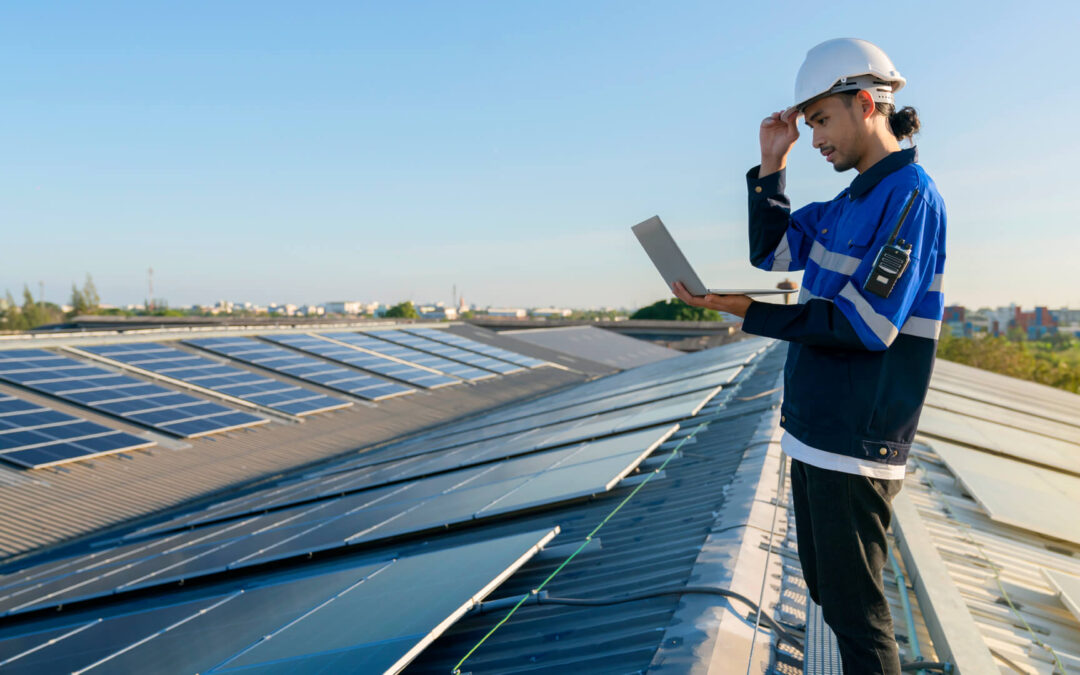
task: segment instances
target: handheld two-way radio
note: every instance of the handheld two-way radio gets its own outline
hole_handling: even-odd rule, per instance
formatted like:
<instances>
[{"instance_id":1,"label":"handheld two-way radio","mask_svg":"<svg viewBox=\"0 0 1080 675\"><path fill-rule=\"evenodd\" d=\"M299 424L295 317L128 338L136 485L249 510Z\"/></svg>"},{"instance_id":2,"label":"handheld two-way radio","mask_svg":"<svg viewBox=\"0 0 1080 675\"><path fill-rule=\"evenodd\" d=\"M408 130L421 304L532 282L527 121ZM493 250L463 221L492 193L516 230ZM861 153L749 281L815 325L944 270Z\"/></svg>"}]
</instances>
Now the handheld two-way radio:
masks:
<instances>
[{"instance_id":1,"label":"handheld two-way radio","mask_svg":"<svg viewBox=\"0 0 1080 675\"><path fill-rule=\"evenodd\" d=\"M894 228L888 241L879 252L876 258L871 272L863 286L864 290L868 291L883 298L887 298L902 275L909 265L912 244L901 239L896 242L896 237L913 204L920 192L917 187L906 204Z\"/></svg>"}]
</instances>

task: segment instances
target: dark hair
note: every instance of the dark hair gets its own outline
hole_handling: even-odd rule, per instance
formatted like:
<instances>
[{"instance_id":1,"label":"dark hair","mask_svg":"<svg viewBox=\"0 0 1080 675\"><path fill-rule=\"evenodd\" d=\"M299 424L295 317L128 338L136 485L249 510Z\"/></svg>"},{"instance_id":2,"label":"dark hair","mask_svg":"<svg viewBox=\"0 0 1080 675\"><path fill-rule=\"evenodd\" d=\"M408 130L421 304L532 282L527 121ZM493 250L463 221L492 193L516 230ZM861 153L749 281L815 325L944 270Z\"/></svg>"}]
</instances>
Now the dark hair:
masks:
<instances>
[{"instance_id":1,"label":"dark hair","mask_svg":"<svg viewBox=\"0 0 1080 675\"><path fill-rule=\"evenodd\" d=\"M875 107L877 112L885 116L888 121L891 132L899 141L906 139L913 140L913 136L920 131L921 125L916 109L910 106L905 106L897 111L895 105L890 103L876 102ZM844 91L844 102L849 108L858 91Z\"/></svg>"}]
</instances>

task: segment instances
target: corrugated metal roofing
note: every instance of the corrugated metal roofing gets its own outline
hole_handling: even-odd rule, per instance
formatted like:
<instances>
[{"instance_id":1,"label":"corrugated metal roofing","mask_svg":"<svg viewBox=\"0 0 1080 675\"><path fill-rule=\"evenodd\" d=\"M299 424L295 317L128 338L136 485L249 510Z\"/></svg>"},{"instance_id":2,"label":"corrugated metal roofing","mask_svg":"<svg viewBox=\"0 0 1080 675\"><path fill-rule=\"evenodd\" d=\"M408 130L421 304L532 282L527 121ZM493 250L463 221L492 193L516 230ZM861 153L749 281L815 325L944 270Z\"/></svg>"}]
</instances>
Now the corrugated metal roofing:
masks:
<instances>
[{"instance_id":1,"label":"corrugated metal roofing","mask_svg":"<svg viewBox=\"0 0 1080 675\"><path fill-rule=\"evenodd\" d=\"M338 457L448 421L478 414L511 401L523 400L586 380L588 376L563 368L538 368L467 385L391 399L375 405L357 400L353 407L310 418L303 423L288 423L278 420L255 431L233 431L214 437L177 441L74 406L19 390L19 396L110 427L122 429L157 441L157 447L32 472L0 466L0 556L0 560L58 544L135 519L203 499L315 463ZM50 346L129 340L130 336L110 335L49 337L44 343ZM151 334L155 342L169 339L157 330ZM0 392L16 392L14 388L0 384ZM8 340L3 347L16 348L18 341ZM35 346L44 339L34 338Z\"/></svg>"},{"instance_id":2,"label":"corrugated metal roofing","mask_svg":"<svg viewBox=\"0 0 1080 675\"><path fill-rule=\"evenodd\" d=\"M939 360L931 387L960 398L967 409L956 413L958 419L1009 427L1007 432L976 436L970 433L971 425L959 423L948 431L936 427L932 436L919 435L911 459L913 471L903 489L915 506L918 517L969 612L971 621L1002 672L1041 673L1080 672L1080 619L1071 613L1049 576L1080 577L1080 543L1075 542L1076 495L1070 486L1055 491L1038 487L1064 481L1073 485L1073 463L1033 462L1032 458L1044 458L1048 448L1060 448L1069 461L1080 454L1074 431L1080 428L1080 396ZM935 598L921 598L924 605Z\"/></svg>"},{"instance_id":3,"label":"corrugated metal roofing","mask_svg":"<svg viewBox=\"0 0 1080 675\"><path fill-rule=\"evenodd\" d=\"M458 545L520 532L560 526L564 531L556 545L514 577L512 584L536 585L538 575L545 577L596 523L611 515L597 541L557 577L549 589L557 595L613 594L650 586L684 582L699 553L700 542L716 522L716 509L725 499L724 489L743 456L748 439L775 408L774 384L781 362L772 352L756 357L746 369L693 419L694 424L707 420L710 424L673 456L674 440L645 463L648 470L664 465L662 474L641 473L591 500L492 522L484 526L454 530L438 539L438 546ZM491 643L495 651L484 650L468 667L476 671L486 660L494 664L489 671L536 670L539 658L541 667L556 670L596 671L643 668L655 652L679 598L669 598L589 611L548 607L526 608L521 615L530 635L504 634L517 643L516 656L505 653L506 643ZM555 630L560 646L530 638L537 630ZM462 654L455 648L436 645L428 652L457 660ZM613 507L639 485L641 490L619 512L612 514ZM685 357L692 362L723 358L721 349L717 355L704 354ZM753 344L740 344L735 350L753 357ZM107 605L126 602L121 597L96 600ZM539 628L552 608L565 611L553 612L546 629ZM421 547L416 543L404 547L402 554ZM542 372L566 374L563 370L545 368ZM764 349L768 342L758 341L756 349ZM688 429L679 432L684 439L692 432ZM469 619L459 627L467 633ZM282 425L284 431L302 427ZM192 452L190 447L174 455ZM350 411L334 414L343 418Z\"/></svg>"},{"instance_id":4,"label":"corrugated metal roofing","mask_svg":"<svg viewBox=\"0 0 1080 675\"><path fill-rule=\"evenodd\" d=\"M616 595L654 588L685 585L725 502L726 491L762 418L774 412L776 401L769 397L752 398L772 389L782 365L782 350L771 350L752 363L725 396L703 409L695 422L711 420L669 465L608 521L598 535L600 544L574 559L546 587L552 596L585 598ZM524 605L463 665L463 673L633 673L647 670L682 599L675 595L604 607L571 607L559 605ZM545 523L558 524L563 531L556 543L565 542L557 554L553 551L528 563L495 594L500 598L519 598L547 578L634 487L628 484L588 504L562 510L525 522L530 528ZM506 610L464 618L410 665L405 673L445 673L504 616ZM650 459L653 469L663 458Z\"/></svg>"}]
</instances>

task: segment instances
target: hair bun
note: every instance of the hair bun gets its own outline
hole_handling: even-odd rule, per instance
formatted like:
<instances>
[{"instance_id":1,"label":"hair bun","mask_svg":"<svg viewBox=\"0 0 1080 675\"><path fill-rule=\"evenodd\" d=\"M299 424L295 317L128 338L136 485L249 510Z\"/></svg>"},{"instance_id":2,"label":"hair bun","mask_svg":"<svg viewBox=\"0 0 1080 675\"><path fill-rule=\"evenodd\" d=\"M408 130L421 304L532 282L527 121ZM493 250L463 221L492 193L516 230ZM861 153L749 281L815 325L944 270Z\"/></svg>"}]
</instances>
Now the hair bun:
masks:
<instances>
[{"instance_id":1,"label":"hair bun","mask_svg":"<svg viewBox=\"0 0 1080 675\"><path fill-rule=\"evenodd\" d=\"M916 110L910 106L906 106L889 114L888 119L891 131L898 140L911 139L920 129L920 121Z\"/></svg>"}]
</instances>

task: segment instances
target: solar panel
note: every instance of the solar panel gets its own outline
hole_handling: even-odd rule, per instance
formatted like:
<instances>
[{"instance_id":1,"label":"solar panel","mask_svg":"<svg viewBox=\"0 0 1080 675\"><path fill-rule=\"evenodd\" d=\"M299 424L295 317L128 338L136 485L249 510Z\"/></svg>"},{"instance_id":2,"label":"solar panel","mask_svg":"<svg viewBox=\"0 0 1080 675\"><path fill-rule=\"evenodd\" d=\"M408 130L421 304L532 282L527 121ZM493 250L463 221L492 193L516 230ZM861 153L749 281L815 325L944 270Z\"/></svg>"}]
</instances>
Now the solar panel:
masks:
<instances>
[{"instance_id":1,"label":"solar panel","mask_svg":"<svg viewBox=\"0 0 1080 675\"><path fill-rule=\"evenodd\" d=\"M115 430L0 392L0 459L25 468L40 468L112 453L140 449L155 445L155 443L121 431Z\"/></svg>"},{"instance_id":2,"label":"solar panel","mask_svg":"<svg viewBox=\"0 0 1080 675\"><path fill-rule=\"evenodd\" d=\"M344 332L320 334L320 336L377 354L391 357L412 364L471 381L477 381L497 377L494 373L406 347L358 333Z\"/></svg>"},{"instance_id":3,"label":"solar panel","mask_svg":"<svg viewBox=\"0 0 1080 675\"><path fill-rule=\"evenodd\" d=\"M466 350L400 330L367 331L366 334L407 347L439 356L448 359L500 374L509 374L526 370L521 366Z\"/></svg>"},{"instance_id":4,"label":"solar panel","mask_svg":"<svg viewBox=\"0 0 1080 675\"><path fill-rule=\"evenodd\" d=\"M922 411L919 423L919 432L925 435L975 446L992 453L1002 454L1053 468L1057 468L1080 475L1080 446L1060 439L1035 434L1003 424L946 411L935 407L925 406Z\"/></svg>"},{"instance_id":5,"label":"solar panel","mask_svg":"<svg viewBox=\"0 0 1080 675\"><path fill-rule=\"evenodd\" d=\"M661 398L655 401L645 400L627 407L604 400L597 401L595 405L571 407L487 427L474 428L442 436L421 436L365 452L357 461L369 463L384 458L398 458L419 453L427 453L467 445L472 446L481 443L498 446L517 447L522 444L544 443L544 447L551 447L558 442L568 442L607 435L635 428L683 419L692 416L721 390L721 386L714 383L709 388Z\"/></svg>"},{"instance_id":6,"label":"solar panel","mask_svg":"<svg viewBox=\"0 0 1080 675\"><path fill-rule=\"evenodd\" d=\"M489 479L491 462L519 457L535 448L500 446L477 448L471 446L455 450L421 455L361 467L330 475L314 474L309 477L218 503L197 512L183 515L161 524L141 529L129 536L134 538L223 520L332 496L369 489L453 471L447 486L469 480L471 475L483 473ZM555 450L548 450L536 455L533 461L516 461L512 470L528 473L536 468L556 464L562 457L573 458L575 463L587 463L589 457L605 457L639 439L649 440L656 437L657 429L648 429L636 437L616 436L580 443ZM668 433L673 433L676 427L670 425ZM429 483L437 488L439 483Z\"/></svg>"},{"instance_id":7,"label":"solar panel","mask_svg":"<svg viewBox=\"0 0 1080 675\"><path fill-rule=\"evenodd\" d=\"M417 438L426 441L481 429L486 437L493 437L513 432L644 404L728 384L739 371L739 366L706 373L701 375L668 383L644 387L623 393L584 399L577 397L565 400L554 398L539 409L531 405L508 409L500 414L494 413L469 423L431 432Z\"/></svg>"},{"instance_id":8,"label":"solar panel","mask_svg":"<svg viewBox=\"0 0 1080 675\"><path fill-rule=\"evenodd\" d=\"M268 423L267 419L174 391L44 350L21 349L0 351L0 378L27 388L54 396L180 437L194 437Z\"/></svg>"},{"instance_id":9,"label":"solar panel","mask_svg":"<svg viewBox=\"0 0 1080 675\"><path fill-rule=\"evenodd\" d=\"M182 600L154 598L130 605L78 613L59 626L49 618L6 629L0 636L0 670L13 675L61 672L96 672L95 665L108 672L282 672L293 673L340 672L396 673L470 608L514 573L559 532L549 528L432 551L386 559L386 555L341 561L332 568L300 569L269 581L242 580L188 593Z\"/></svg>"},{"instance_id":10,"label":"solar panel","mask_svg":"<svg viewBox=\"0 0 1080 675\"><path fill-rule=\"evenodd\" d=\"M656 369L653 364L590 381L556 393L542 396L529 402L508 406L486 414L481 418L475 418L444 426L431 432L430 436L443 435L449 431L489 426L493 423L547 412L553 410L613 397L630 392L642 391L723 371L727 371L727 378L722 383L731 382L741 372L745 357L727 355L724 348L690 354L663 362L665 367ZM707 359L701 358L702 353L713 358Z\"/></svg>"},{"instance_id":11,"label":"solar panel","mask_svg":"<svg viewBox=\"0 0 1080 675\"><path fill-rule=\"evenodd\" d=\"M336 398L255 374L249 371L223 364L206 357L169 346L156 343L126 343L82 347L79 349L124 364L233 397L291 415L304 416L351 406L352 402Z\"/></svg>"},{"instance_id":12,"label":"solar panel","mask_svg":"<svg viewBox=\"0 0 1080 675\"><path fill-rule=\"evenodd\" d=\"M346 546L369 545L391 538L432 532L519 510L588 497L611 489L677 429L677 425L622 435L617 440L515 458L487 466L476 466L393 485L383 485L339 496L135 542L121 544L106 550L80 556L69 565L41 575L32 566L4 578L0 587L0 611L9 614L127 591Z\"/></svg>"},{"instance_id":13,"label":"solar panel","mask_svg":"<svg viewBox=\"0 0 1080 675\"><path fill-rule=\"evenodd\" d=\"M422 388L433 389L460 383L461 380L428 370L420 368L375 354L308 334L283 334L262 336L267 340L347 365L401 381Z\"/></svg>"},{"instance_id":14,"label":"solar panel","mask_svg":"<svg viewBox=\"0 0 1080 675\"><path fill-rule=\"evenodd\" d=\"M297 353L289 349L250 338L238 337L234 338L203 338L187 340L187 344L224 356L355 396L363 399L375 401L413 393L414 389L395 382L390 382L361 372Z\"/></svg>"},{"instance_id":15,"label":"solar panel","mask_svg":"<svg viewBox=\"0 0 1080 675\"><path fill-rule=\"evenodd\" d=\"M405 331L433 340L519 365L528 368L534 368L551 365L549 362L527 356L505 349L493 346L452 333L444 329L422 328L406 328Z\"/></svg>"},{"instance_id":16,"label":"solar panel","mask_svg":"<svg viewBox=\"0 0 1080 675\"><path fill-rule=\"evenodd\" d=\"M945 441L935 440L931 443L934 450L945 462L949 468L994 521L1080 544L1080 519L1066 515L1080 513L1080 477L992 455Z\"/></svg>"},{"instance_id":17,"label":"solar panel","mask_svg":"<svg viewBox=\"0 0 1080 675\"><path fill-rule=\"evenodd\" d=\"M1043 573L1056 591L1063 603L1073 615L1076 620L1080 622L1080 577L1075 576L1048 569L1042 568Z\"/></svg>"}]
</instances>

